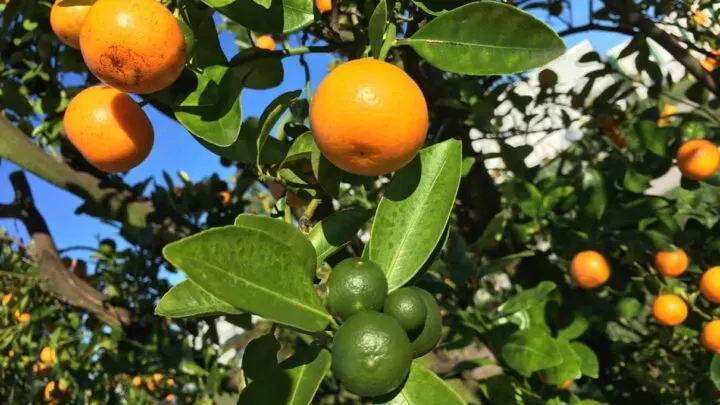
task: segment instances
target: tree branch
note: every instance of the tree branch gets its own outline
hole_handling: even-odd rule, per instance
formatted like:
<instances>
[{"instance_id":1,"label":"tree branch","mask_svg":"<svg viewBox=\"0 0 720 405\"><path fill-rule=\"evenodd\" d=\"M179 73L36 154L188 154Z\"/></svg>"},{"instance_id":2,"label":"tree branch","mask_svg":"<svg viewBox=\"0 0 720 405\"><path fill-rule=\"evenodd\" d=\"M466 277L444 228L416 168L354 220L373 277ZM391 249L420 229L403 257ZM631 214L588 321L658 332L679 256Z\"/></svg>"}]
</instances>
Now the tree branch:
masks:
<instances>
[{"instance_id":1,"label":"tree branch","mask_svg":"<svg viewBox=\"0 0 720 405\"><path fill-rule=\"evenodd\" d=\"M634 35L633 30L628 30L618 26L619 27L606 26L593 23L589 23L589 24L571 27L565 30L558 32L558 35L562 37L592 31L600 31L620 33L631 36Z\"/></svg>"},{"instance_id":2,"label":"tree branch","mask_svg":"<svg viewBox=\"0 0 720 405\"><path fill-rule=\"evenodd\" d=\"M40 270L41 287L46 291L67 300L72 304L96 316L110 325L117 328L130 324L131 318L128 309L113 306L107 303L104 295L66 269L64 265L58 256L58 252L50 234L47 224L35 205L31 190L23 172L17 171L10 174L10 180L15 193L14 201L10 204L2 205L0 212L4 215L21 220L31 237L32 243L30 251Z\"/></svg>"},{"instance_id":3,"label":"tree branch","mask_svg":"<svg viewBox=\"0 0 720 405\"><path fill-rule=\"evenodd\" d=\"M154 202L134 194L128 189L124 189L85 172L76 170L68 165L53 158L31 143L23 133L4 117L0 114L0 157L8 160L24 168L48 182L74 194L85 201L84 209L94 215L108 219L119 221L128 228L126 233L136 238L134 242L152 249L159 249L167 243L179 239L196 231L192 225L164 210L159 209Z\"/></svg>"},{"instance_id":4,"label":"tree branch","mask_svg":"<svg viewBox=\"0 0 720 405\"><path fill-rule=\"evenodd\" d=\"M669 34L661 29L650 20L642 13L636 10L633 3L629 3L622 0L604 0L609 9L618 14L625 20L632 25L638 28L643 34L652 39L664 48L680 63L684 66L686 70L708 89L715 94L720 96L720 83L707 71L703 67L698 61Z\"/></svg>"}]
</instances>

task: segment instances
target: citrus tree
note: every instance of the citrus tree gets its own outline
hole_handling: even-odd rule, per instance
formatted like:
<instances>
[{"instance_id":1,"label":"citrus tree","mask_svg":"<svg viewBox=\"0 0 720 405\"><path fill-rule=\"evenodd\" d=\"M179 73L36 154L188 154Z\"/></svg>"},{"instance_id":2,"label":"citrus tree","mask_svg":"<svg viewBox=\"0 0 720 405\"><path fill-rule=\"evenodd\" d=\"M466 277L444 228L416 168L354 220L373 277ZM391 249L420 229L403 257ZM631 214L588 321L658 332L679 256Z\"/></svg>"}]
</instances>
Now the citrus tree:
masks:
<instances>
[{"instance_id":1,"label":"citrus tree","mask_svg":"<svg viewBox=\"0 0 720 405\"><path fill-rule=\"evenodd\" d=\"M91 248L91 266L55 244L22 170L9 174L15 198L0 207L0 216L21 221L31 239L0 233L3 300L0 337L0 396L9 402L89 403L388 404L525 404L714 403L720 383L720 322L716 304L720 302L720 200L717 38L720 22L712 2L634 1L472 1L182 0L62 0L47 2L9 0L2 4L0 157L83 200L77 212L117 225L130 248L122 249L110 238ZM194 184L184 172L130 185L123 175L139 166L154 148L155 128L145 112L152 108L181 124L196 141L236 172L227 182L215 175ZM626 34L631 40L612 58L587 52L573 66L586 72L577 83L568 83L552 63L567 50L562 38L594 31ZM305 77L305 86L278 95L258 117L242 115L243 90L269 90L280 85L293 59ZM316 87L306 54L334 54L335 60ZM218 339L218 319L243 327L244 333L225 343ZM540 155L544 139L562 134L556 153ZM183 272L185 280L171 287L159 272ZM232 38L237 54L224 53L220 38ZM682 179L657 191L674 172ZM476 148L478 136L496 148Z\"/></svg>"}]
</instances>

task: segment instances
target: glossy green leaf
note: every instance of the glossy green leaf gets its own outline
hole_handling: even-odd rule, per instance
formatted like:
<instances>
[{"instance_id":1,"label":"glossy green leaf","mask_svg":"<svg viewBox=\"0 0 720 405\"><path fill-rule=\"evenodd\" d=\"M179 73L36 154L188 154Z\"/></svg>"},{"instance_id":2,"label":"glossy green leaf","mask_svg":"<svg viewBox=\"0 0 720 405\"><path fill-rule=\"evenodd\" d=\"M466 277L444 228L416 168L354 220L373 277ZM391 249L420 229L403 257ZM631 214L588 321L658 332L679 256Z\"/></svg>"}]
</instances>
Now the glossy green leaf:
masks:
<instances>
[{"instance_id":1,"label":"glossy green leaf","mask_svg":"<svg viewBox=\"0 0 720 405\"><path fill-rule=\"evenodd\" d=\"M311 132L305 132L296 138L291 145L283 161L282 166L290 162L302 159L309 159L311 155L314 142Z\"/></svg>"},{"instance_id":2,"label":"glossy green leaf","mask_svg":"<svg viewBox=\"0 0 720 405\"><path fill-rule=\"evenodd\" d=\"M243 390L238 401L238 405L254 405L258 404L277 405L310 405L323 379L329 371L331 363L331 353L325 349L314 347L304 347L298 349L291 357L281 363L270 372L259 379L254 381Z\"/></svg>"},{"instance_id":3,"label":"glossy green leaf","mask_svg":"<svg viewBox=\"0 0 720 405\"><path fill-rule=\"evenodd\" d=\"M628 166L623 179L623 186L629 191L636 193L641 193L650 185L651 176L641 173L636 170L631 166Z\"/></svg>"},{"instance_id":4,"label":"glossy green leaf","mask_svg":"<svg viewBox=\"0 0 720 405\"><path fill-rule=\"evenodd\" d=\"M570 186L560 186L554 188L548 192L543 196L542 203L542 210L547 211L552 209L559 203L566 198L572 195L575 191L574 187Z\"/></svg>"},{"instance_id":5,"label":"glossy green leaf","mask_svg":"<svg viewBox=\"0 0 720 405\"><path fill-rule=\"evenodd\" d=\"M162 298L155 309L155 315L177 318L201 316L210 316L224 314L239 314L243 312L235 308L231 305L217 298L205 291L196 284L189 280L185 280L171 288Z\"/></svg>"},{"instance_id":6,"label":"glossy green leaf","mask_svg":"<svg viewBox=\"0 0 720 405\"><path fill-rule=\"evenodd\" d=\"M643 305L638 299L631 297L622 297L618 302L616 306L617 311L619 316L626 319L631 319L638 315L642 309Z\"/></svg>"},{"instance_id":7,"label":"glossy green leaf","mask_svg":"<svg viewBox=\"0 0 720 405\"><path fill-rule=\"evenodd\" d=\"M175 116L182 125L194 135L210 144L222 147L231 145L237 139L242 122L242 115L239 96L243 85L232 75L226 74L228 70L225 66L214 66L206 68L203 74L185 72L181 83L191 83L189 88L193 90L183 98L175 109Z\"/></svg>"},{"instance_id":8,"label":"glossy green leaf","mask_svg":"<svg viewBox=\"0 0 720 405\"><path fill-rule=\"evenodd\" d=\"M281 116L300 95L302 91L300 90L294 90L282 94L275 98L265 109L259 120L259 134L256 142L258 151L262 151L266 141L270 136L270 132L277 123Z\"/></svg>"},{"instance_id":9,"label":"glossy green leaf","mask_svg":"<svg viewBox=\"0 0 720 405\"><path fill-rule=\"evenodd\" d=\"M668 139L662 127L658 127L657 120L640 120L634 125L636 133L639 137L642 144L646 149L659 156L666 156L668 147L667 140Z\"/></svg>"},{"instance_id":10,"label":"glossy green leaf","mask_svg":"<svg viewBox=\"0 0 720 405\"><path fill-rule=\"evenodd\" d=\"M304 269L312 270L309 273L311 279L314 278L317 265L315 250L312 243L300 230L280 219L250 214L239 214L235 220L234 225L242 228L251 229L264 233L278 242L284 245L284 249L291 251L301 258L301 264Z\"/></svg>"},{"instance_id":11,"label":"glossy green leaf","mask_svg":"<svg viewBox=\"0 0 720 405\"><path fill-rule=\"evenodd\" d=\"M227 61L220 45L216 27L213 18L213 9L202 9L191 2L182 2L179 6L183 21L191 31L194 44L188 44L188 53L192 60L193 65L203 68L214 65L225 65ZM193 46L198 44L202 44L199 46Z\"/></svg>"},{"instance_id":12,"label":"glossy green leaf","mask_svg":"<svg viewBox=\"0 0 720 405\"><path fill-rule=\"evenodd\" d=\"M371 52L374 58L379 58L381 50L383 44L383 40L388 21L387 22L388 15L387 4L386 0L381 0L376 7L369 21L368 34L370 41Z\"/></svg>"},{"instance_id":13,"label":"glossy green leaf","mask_svg":"<svg viewBox=\"0 0 720 405\"><path fill-rule=\"evenodd\" d=\"M179 368L180 371L188 375L208 375L207 371L194 361L190 359L184 359L180 361Z\"/></svg>"},{"instance_id":14,"label":"glossy green leaf","mask_svg":"<svg viewBox=\"0 0 720 405\"><path fill-rule=\"evenodd\" d=\"M505 342L501 349L501 356L508 365L523 375L529 376L534 372L561 364L563 360L562 355L555 340L550 336L548 332L540 328L528 328L528 329L517 331Z\"/></svg>"},{"instance_id":15,"label":"glossy green leaf","mask_svg":"<svg viewBox=\"0 0 720 405\"><path fill-rule=\"evenodd\" d=\"M584 344L579 342L573 342L569 345L579 358L581 371L583 375L593 378L599 378L599 361L597 356L591 348Z\"/></svg>"},{"instance_id":16,"label":"glossy green leaf","mask_svg":"<svg viewBox=\"0 0 720 405\"><path fill-rule=\"evenodd\" d=\"M378 403L389 405L422 405L431 404L454 405L462 405L466 403L459 394L434 373L423 366L417 361L413 361L409 375L400 392L389 395L393 398L381 398Z\"/></svg>"},{"instance_id":17,"label":"glossy green leaf","mask_svg":"<svg viewBox=\"0 0 720 405\"><path fill-rule=\"evenodd\" d=\"M424 149L410 164L396 172L378 206L371 232L368 254L369 259L378 263L387 276L390 291L398 288L408 281L421 269L442 236L455 200L461 177L462 161L461 142L453 139Z\"/></svg>"},{"instance_id":18,"label":"glossy green leaf","mask_svg":"<svg viewBox=\"0 0 720 405\"><path fill-rule=\"evenodd\" d=\"M492 75L522 72L545 64L563 54L565 50L565 45L558 35L545 23L515 7L497 2L476 2L462 6L443 14L432 20L421 28L411 37L400 42L411 46L420 56L439 69L454 73L477 75Z\"/></svg>"},{"instance_id":19,"label":"glossy green leaf","mask_svg":"<svg viewBox=\"0 0 720 405\"><path fill-rule=\"evenodd\" d=\"M555 283L548 281L543 281L535 287L521 292L508 300L497 309L497 316L499 317L526 310L542 301L547 295L554 291L556 287Z\"/></svg>"},{"instance_id":20,"label":"glossy green leaf","mask_svg":"<svg viewBox=\"0 0 720 405\"><path fill-rule=\"evenodd\" d=\"M592 168L588 168L583 172L582 189L582 193L580 197L580 206L584 213L590 217L600 219L603 215L607 206L608 198L604 177L602 173L596 169Z\"/></svg>"},{"instance_id":21,"label":"glossy green leaf","mask_svg":"<svg viewBox=\"0 0 720 405\"><path fill-rule=\"evenodd\" d=\"M713 383L718 390L720 390L720 355L715 354L712 359L710 366L710 377Z\"/></svg>"},{"instance_id":22,"label":"glossy green leaf","mask_svg":"<svg viewBox=\"0 0 720 405\"><path fill-rule=\"evenodd\" d=\"M230 146L224 147L213 145L198 138L199 143L212 152L233 162L239 162L247 164L255 164L258 158L257 153L257 142L259 134L259 124L257 118L251 117L243 123L237 138ZM261 164L271 164L280 163L287 154L288 145L270 136L266 141L259 159Z\"/></svg>"},{"instance_id":23,"label":"glossy green leaf","mask_svg":"<svg viewBox=\"0 0 720 405\"><path fill-rule=\"evenodd\" d=\"M340 191L340 184L342 180L344 172L335 166L328 160L324 157L315 143L313 143L311 154L311 162L314 174L321 188L329 195L338 199Z\"/></svg>"},{"instance_id":24,"label":"glossy green leaf","mask_svg":"<svg viewBox=\"0 0 720 405\"><path fill-rule=\"evenodd\" d=\"M586 316L581 312L575 312L570 323L562 329L558 330L557 337L560 339L571 340L579 337L583 335L587 330L589 326L589 322Z\"/></svg>"},{"instance_id":25,"label":"glossy green leaf","mask_svg":"<svg viewBox=\"0 0 720 405\"><path fill-rule=\"evenodd\" d=\"M562 359L562 362L553 367L543 369L542 373L546 383L553 385L563 384L566 380L574 380L580 378L582 374L581 369L581 361L579 357L575 352L568 341L560 339L556 342L559 353Z\"/></svg>"},{"instance_id":26,"label":"glossy green leaf","mask_svg":"<svg viewBox=\"0 0 720 405\"><path fill-rule=\"evenodd\" d=\"M272 0L253 0L253 2L257 4L266 9L269 9L272 3Z\"/></svg>"},{"instance_id":27,"label":"glossy green leaf","mask_svg":"<svg viewBox=\"0 0 720 405\"><path fill-rule=\"evenodd\" d=\"M309 240L315 248L318 262L321 262L344 246L354 237L365 222L370 218L372 211L359 207L333 212L332 214L316 224L310 231L308 235Z\"/></svg>"},{"instance_id":28,"label":"glossy green leaf","mask_svg":"<svg viewBox=\"0 0 720 405\"><path fill-rule=\"evenodd\" d=\"M489 263L482 266L478 268L477 272L480 277L490 274L494 272L503 270L511 263L521 259L525 257L529 257L534 256L534 252L530 250L526 250L508 255L501 258L494 259Z\"/></svg>"},{"instance_id":29,"label":"glossy green leaf","mask_svg":"<svg viewBox=\"0 0 720 405\"><path fill-rule=\"evenodd\" d=\"M230 63L231 66L230 71L244 87L254 89L267 89L275 87L281 84L284 78L284 69L282 63L282 55L253 47L243 50L233 57Z\"/></svg>"},{"instance_id":30,"label":"glossy green leaf","mask_svg":"<svg viewBox=\"0 0 720 405\"><path fill-rule=\"evenodd\" d=\"M266 319L308 331L321 331L326 327L331 317L323 307L311 281L307 276L311 269L304 267L302 256L292 251L288 251L285 244L255 229L233 226L225 226L204 231L165 246L162 253L171 264L183 270L189 278L205 290L239 309L256 314Z\"/></svg>"},{"instance_id":31,"label":"glossy green leaf","mask_svg":"<svg viewBox=\"0 0 720 405\"><path fill-rule=\"evenodd\" d=\"M497 246L502 239L503 234L507 225L509 214L505 209L496 214L485 228L481 237L475 242L475 246L479 249L492 249Z\"/></svg>"},{"instance_id":32,"label":"glossy green leaf","mask_svg":"<svg viewBox=\"0 0 720 405\"><path fill-rule=\"evenodd\" d=\"M267 8L252 1L230 0L201 0L206 4L229 18L254 31L265 33L290 33L311 24L314 20L313 0L274 0L271 5Z\"/></svg>"},{"instance_id":33,"label":"glossy green leaf","mask_svg":"<svg viewBox=\"0 0 720 405\"><path fill-rule=\"evenodd\" d=\"M243 352L242 361L242 368L245 378L252 381L269 374L277 365L277 356L280 349L280 345L272 332L251 340Z\"/></svg>"}]
</instances>

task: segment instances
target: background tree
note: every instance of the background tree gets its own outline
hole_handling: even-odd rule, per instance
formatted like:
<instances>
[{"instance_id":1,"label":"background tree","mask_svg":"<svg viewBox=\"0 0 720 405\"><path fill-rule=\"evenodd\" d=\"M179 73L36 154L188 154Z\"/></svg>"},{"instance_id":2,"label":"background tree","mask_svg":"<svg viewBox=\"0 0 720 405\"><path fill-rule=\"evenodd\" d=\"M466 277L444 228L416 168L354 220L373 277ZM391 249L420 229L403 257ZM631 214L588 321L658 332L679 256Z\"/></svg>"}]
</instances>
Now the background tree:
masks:
<instances>
[{"instance_id":1,"label":"background tree","mask_svg":"<svg viewBox=\"0 0 720 405\"><path fill-rule=\"evenodd\" d=\"M7 403L46 401L64 403L213 403L324 403L418 403L436 396L437 403L550 404L632 403L713 404L720 382L719 339L714 325L720 293L713 267L720 265L719 184L717 169L718 118L717 13L711 2L635 1L400 2L350 1L312 4L311 0L163 1L181 27L186 55L178 80L161 91L133 88L145 110L154 108L182 124L199 143L237 171L229 183L215 175L196 183L183 176L128 184L123 173L105 173L63 133L67 105L82 89L99 83L100 72L51 19L51 2L11 0L3 6L0 46L0 157L83 200L77 212L117 225L131 248L119 250L113 240L103 240L94 251L89 269L55 244L22 171L11 173L14 198L0 206L0 216L21 221L31 240L5 232L0 238L3 299L0 338L0 396ZM297 286L308 282L296 274L310 255L316 290L324 299L331 268L348 258L362 255L380 264L392 291L408 282L430 292L442 308L442 342L430 353L416 360L397 397L362 399L341 383L326 354L338 325L321 307L310 317L265 297L245 300L249 293L232 275L238 262L246 269L285 269ZM304 55L329 52L341 61L369 56L400 66L422 90L429 112L428 136L419 157L395 174L376 177L352 175L337 168L319 150L310 131L311 72ZM521 9L548 21L562 37L594 31L623 34L633 38L617 58L634 61L635 72L625 73L614 60L589 52L579 62L596 66L576 88L562 89L549 69L530 81L522 73L559 57L565 48L551 30ZM259 117L242 116L239 99L246 89L267 90L282 83L286 59L297 59L307 79L305 88L279 95ZM534 145L512 141L561 128L583 135L550 160L529 167L526 163ZM651 181L677 166L683 173L682 185L661 196L647 194ZM220 313L247 333L219 347L215 321ZM652 53L664 49L682 68L682 77L666 74ZM471 128L500 143L498 155L474 149ZM175 270L176 265L191 279L173 288L158 273ZM231 35L241 51L225 56L217 35ZM285 288L278 273L260 280L271 290ZM218 360L232 348L244 350L243 362ZM285 315L251 325L249 313ZM484 161L500 157L503 169L489 173ZM62 0L59 8L85 5L87 0ZM612 83L597 94L593 87L605 79ZM289 384L308 371L306 384ZM254 256L237 246L255 248ZM506 104L513 114L499 113Z\"/></svg>"}]
</instances>

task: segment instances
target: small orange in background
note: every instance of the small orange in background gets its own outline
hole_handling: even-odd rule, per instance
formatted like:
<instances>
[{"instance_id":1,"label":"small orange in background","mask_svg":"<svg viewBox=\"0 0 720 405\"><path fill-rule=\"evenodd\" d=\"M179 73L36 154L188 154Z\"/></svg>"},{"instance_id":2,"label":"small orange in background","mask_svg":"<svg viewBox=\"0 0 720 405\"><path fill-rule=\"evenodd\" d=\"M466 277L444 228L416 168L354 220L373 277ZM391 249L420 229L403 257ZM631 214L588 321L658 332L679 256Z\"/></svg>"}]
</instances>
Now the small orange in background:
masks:
<instances>
[{"instance_id":1,"label":"small orange in background","mask_svg":"<svg viewBox=\"0 0 720 405\"><path fill-rule=\"evenodd\" d=\"M720 320L713 320L705 325L702 331L701 338L704 346L709 350L717 354L720 354Z\"/></svg>"},{"instance_id":2,"label":"small orange in background","mask_svg":"<svg viewBox=\"0 0 720 405\"><path fill-rule=\"evenodd\" d=\"M31 319L31 314L27 313L20 313L17 311L15 311L15 316L18 321L22 323L25 323L30 321Z\"/></svg>"},{"instance_id":3,"label":"small orange in background","mask_svg":"<svg viewBox=\"0 0 720 405\"><path fill-rule=\"evenodd\" d=\"M167 402L171 402L175 400L175 395L171 393L170 393L165 397L165 401Z\"/></svg>"},{"instance_id":4,"label":"small orange in background","mask_svg":"<svg viewBox=\"0 0 720 405\"><path fill-rule=\"evenodd\" d=\"M178 22L169 10L156 0L97 0L87 16L80 32L80 47L84 61L90 71L103 82L125 92L144 94L151 93L167 88L180 76L184 66L186 54L185 40Z\"/></svg>"},{"instance_id":5,"label":"small orange in background","mask_svg":"<svg viewBox=\"0 0 720 405\"><path fill-rule=\"evenodd\" d=\"M610 276L610 265L602 254L592 250L588 250L579 253L572 258L571 267L571 275L574 281L581 287L587 289L591 289L596 288L606 283Z\"/></svg>"},{"instance_id":6,"label":"small orange in background","mask_svg":"<svg viewBox=\"0 0 720 405\"><path fill-rule=\"evenodd\" d=\"M158 382L162 380L163 378L163 374L159 373L155 373L152 375L152 379L156 382Z\"/></svg>"},{"instance_id":7,"label":"small orange in background","mask_svg":"<svg viewBox=\"0 0 720 405\"><path fill-rule=\"evenodd\" d=\"M332 4L332 0L315 0L315 4L320 13L324 13L332 10L333 6Z\"/></svg>"},{"instance_id":8,"label":"small orange in background","mask_svg":"<svg viewBox=\"0 0 720 405\"><path fill-rule=\"evenodd\" d=\"M276 46L276 42L275 41L271 36L267 35L263 35L256 38L256 47L270 51L275 50Z\"/></svg>"},{"instance_id":9,"label":"small orange in background","mask_svg":"<svg viewBox=\"0 0 720 405\"><path fill-rule=\"evenodd\" d=\"M703 10L699 10L692 13L692 18L695 23L699 25L705 25L709 20L707 13Z\"/></svg>"},{"instance_id":10,"label":"small orange in background","mask_svg":"<svg viewBox=\"0 0 720 405\"><path fill-rule=\"evenodd\" d=\"M154 382L150 379L148 378L146 382L146 386L149 392L150 391L154 391L156 387Z\"/></svg>"},{"instance_id":11,"label":"small orange in background","mask_svg":"<svg viewBox=\"0 0 720 405\"><path fill-rule=\"evenodd\" d=\"M221 201L222 205L225 207L229 206L231 199L231 195L229 191L222 191L217 193L218 196Z\"/></svg>"},{"instance_id":12,"label":"small orange in background","mask_svg":"<svg viewBox=\"0 0 720 405\"><path fill-rule=\"evenodd\" d=\"M560 390L567 390L573 383L573 381L571 380L567 380L560 384L556 387Z\"/></svg>"},{"instance_id":13,"label":"small orange in background","mask_svg":"<svg viewBox=\"0 0 720 405\"><path fill-rule=\"evenodd\" d=\"M711 57L710 55L705 58L702 63L701 63L705 70L711 72L716 68L718 63L718 59L720 56L720 49L716 49L712 51L711 52Z\"/></svg>"},{"instance_id":14,"label":"small orange in background","mask_svg":"<svg viewBox=\"0 0 720 405\"><path fill-rule=\"evenodd\" d=\"M55 0L50 12L50 24L53 31L58 37L62 43L76 49L80 49L80 31L88 13L95 0Z\"/></svg>"},{"instance_id":15,"label":"small orange in background","mask_svg":"<svg viewBox=\"0 0 720 405\"><path fill-rule=\"evenodd\" d=\"M712 177L720 165L720 152L716 144L704 139L695 139L684 142L676 153L677 165L683 175L691 179L700 181Z\"/></svg>"},{"instance_id":16,"label":"small orange in background","mask_svg":"<svg viewBox=\"0 0 720 405\"><path fill-rule=\"evenodd\" d=\"M9 350L8 353L8 357L10 358L14 357L14 352L13 350Z\"/></svg>"},{"instance_id":17,"label":"small orange in background","mask_svg":"<svg viewBox=\"0 0 720 405\"><path fill-rule=\"evenodd\" d=\"M12 299L13 297L13 293L9 293L11 292L4 294L2 298L2 304L3 306L7 306Z\"/></svg>"},{"instance_id":18,"label":"small orange in background","mask_svg":"<svg viewBox=\"0 0 720 405\"><path fill-rule=\"evenodd\" d=\"M131 382L134 387L139 387L142 385L143 381L141 377L139 376L134 376Z\"/></svg>"},{"instance_id":19,"label":"small orange in background","mask_svg":"<svg viewBox=\"0 0 720 405\"><path fill-rule=\"evenodd\" d=\"M392 64L370 58L363 58L344 63L335 68L322 80L315 93L310 106L310 122L313 136L322 154L336 166L352 174L371 176L385 175L403 167L413 159L425 142L428 125L428 110L425 98L420 88L406 72Z\"/></svg>"},{"instance_id":20,"label":"small orange in background","mask_svg":"<svg viewBox=\"0 0 720 405\"><path fill-rule=\"evenodd\" d=\"M671 251L661 251L656 253L655 256L654 261L656 269L662 274L669 277L676 277L682 274L688 269L689 259L686 253L683 249L679 248L677 250Z\"/></svg>"},{"instance_id":21,"label":"small orange in background","mask_svg":"<svg viewBox=\"0 0 720 405\"><path fill-rule=\"evenodd\" d=\"M677 113L677 108L675 105L671 104L666 104L663 108L660 119L658 121L658 126L663 127L668 125L669 124L669 120L671 116Z\"/></svg>"},{"instance_id":22,"label":"small orange in background","mask_svg":"<svg viewBox=\"0 0 720 405\"><path fill-rule=\"evenodd\" d=\"M175 386L175 382L173 378L170 378L166 380L166 385L172 387L173 387Z\"/></svg>"},{"instance_id":23,"label":"small orange in background","mask_svg":"<svg viewBox=\"0 0 720 405\"><path fill-rule=\"evenodd\" d=\"M681 324L687 318L688 312L687 305L684 300L677 296L672 294L664 294L657 297L652 304L652 313L657 322L665 326L675 326Z\"/></svg>"},{"instance_id":24,"label":"small orange in background","mask_svg":"<svg viewBox=\"0 0 720 405\"><path fill-rule=\"evenodd\" d=\"M55 389L56 385L55 381L49 381L46 386L44 390L44 397L47 401L51 401L53 399L52 394Z\"/></svg>"},{"instance_id":25,"label":"small orange in background","mask_svg":"<svg viewBox=\"0 0 720 405\"><path fill-rule=\"evenodd\" d=\"M64 116L64 128L70 142L76 147L86 160L99 169L108 172L121 172L126 171L140 164L149 154L154 142L154 132L148 117L139 105L125 93L107 86L95 86L83 90L70 101Z\"/></svg>"},{"instance_id":26,"label":"small orange in background","mask_svg":"<svg viewBox=\"0 0 720 405\"><path fill-rule=\"evenodd\" d=\"M41 350L39 358L41 362L45 364L51 364L55 362L56 358L56 354L55 350L49 347L45 347Z\"/></svg>"},{"instance_id":27,"label":"small orange in background","mask_svg":"<svg viewBox=\"0 0 720 405\"><path fill-rule=\"evenodd\" d=\"M716 266L707 270L702 276L700 280L700 290L704 297L709 301L716 303L720 303L720 266Z\"/></svg>"}]
</instances>

